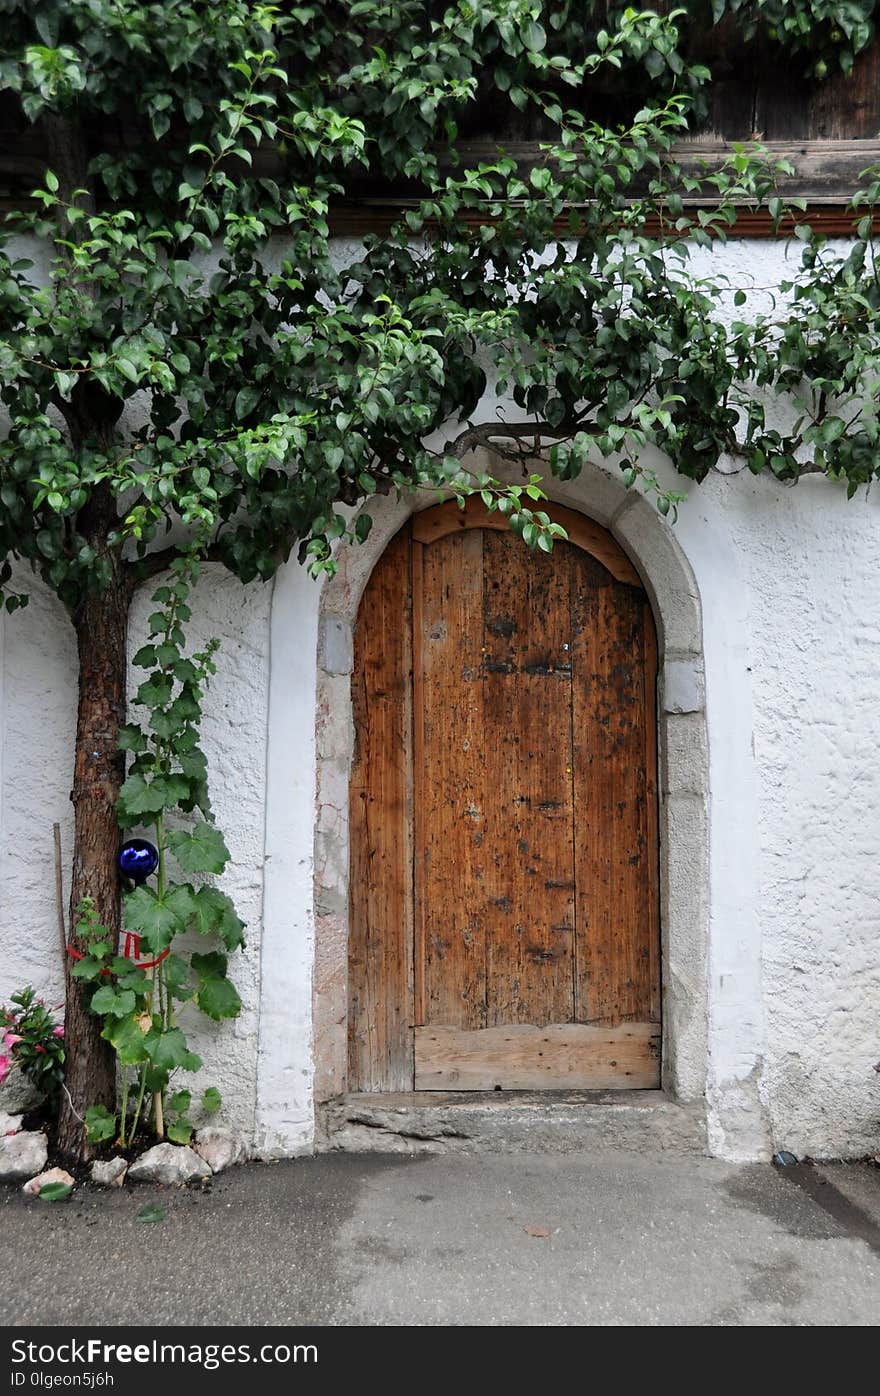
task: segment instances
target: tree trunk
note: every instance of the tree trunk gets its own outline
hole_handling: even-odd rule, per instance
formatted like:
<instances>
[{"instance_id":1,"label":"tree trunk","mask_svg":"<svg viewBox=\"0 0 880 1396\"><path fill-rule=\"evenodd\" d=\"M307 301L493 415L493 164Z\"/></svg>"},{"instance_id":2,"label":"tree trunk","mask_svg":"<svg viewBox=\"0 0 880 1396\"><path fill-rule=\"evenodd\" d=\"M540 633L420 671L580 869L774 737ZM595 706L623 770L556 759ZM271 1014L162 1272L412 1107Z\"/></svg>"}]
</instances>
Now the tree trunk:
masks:
<instances>
[{"instance_id":1,"label":"tree trunk","mask_svg":"<svg viewBox=\"0 0 880 1396\"><path fill-rule=\"evenodd\" d=\"M118 523L117 502L105 484L98 484L76 518L76 530L96 551L95 569L103 561L109 569L109 580L99 593L85 596L71 614L78 642L79 696L72 799L75 813L70 912L71 939L75 940L78 906L86 896L93 900L96 917L116 945L121 926L117 857L120 839L115 807L125 768L124 756L117 748L119 725L124 721L127 671L126 636L132 585L125 562L106 542ZM58 1153L75 1163L89 1158L83 1118L89 1105L101 1103L113 1112L116 1101L116 1064L114 1051L101 1037L101 1020L89 1012L87 1005L95 986L83 984L70 975L75 959L66 956L65 1073L57 1141ZM87 213L95 208L87 145L76 112L46 113L43 119L49 165L59 179L59 197L70 202L76 190L78 206ZM65 417L75 452L87 445L109 454L114 450L114 427L123 406L85 374L67 402L61 397L57 404ZM96 299L98 287L78 279L80 294L87 300ZM86 234L83 220L67 227L68 236L73 243Z\"/></svg>"},{"instance_id":2,"label":"tree trunk","mask_svg":"<svg viewBox=\"0 0 880 1396\"><path fill-rule=\"evenodd\" d=\"M79 654L79 699L72 798L75 815L70 913L72 929L78 921L77 907L86 896L93 900L97 918L116 944L120 927L120 905L117 857L120 838L115 805L124 774L124 756L117 748L118 730L125 717L127 659L126 654L127 623L131 591L121 559L107 556L114 573L106 589L83 600L73 616ZM116 1068L114 1051L101 1037L101 1020L89 1012L87 1004L94 988L71 977L74 958L67 957L65 1014L66 1085L69 1095L63 1092L57 1142L60 1155L77 1163L91 1156L82 1120L89 1105L102 1104L114 1112L116 1104Z\"/></svg>"}]
</instances>

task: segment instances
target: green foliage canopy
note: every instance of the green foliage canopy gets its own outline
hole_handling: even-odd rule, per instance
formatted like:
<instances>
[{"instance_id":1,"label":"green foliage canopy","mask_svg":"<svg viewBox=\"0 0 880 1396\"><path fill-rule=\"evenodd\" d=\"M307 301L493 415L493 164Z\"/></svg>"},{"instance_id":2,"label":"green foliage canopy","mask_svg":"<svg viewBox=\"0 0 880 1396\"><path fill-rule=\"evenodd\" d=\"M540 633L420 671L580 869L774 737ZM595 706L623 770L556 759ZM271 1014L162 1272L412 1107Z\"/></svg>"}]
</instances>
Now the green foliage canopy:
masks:
<instances>
[{"instance_id":1,"label":"green foliage canopy","mask_svg":"<svg viewBox=\"0 0 880 1396\"><path fill-rule=\"evenodd\" d=\"M772 167L745 147L708 181L717 206L693 210L671 147L699 112L710 74L687 56L694 6L667 14L588 2L543 5L534 0L267 5L245 0L0 0L4 38L0 84L46 136L47 170L33 208L7 218L0 257L1 393L9 419L0 444L0 554L26 557L71 608L109 578L108 557L82 522L98 490L119 502L107 543L131 558L195 535L243 579L266 578L297 545L317 570L330 565L334 540L349 535L349 510L377 491L408 488L482 489L536 539L547 531L527 500L465 469L468 447L489 441L516 458L552 442L552 469L572 476L591 454L619 461L627 482L649 477L638 457L648 443L667 453L684 476L701 480L725 452L787 480L817 467L855 489L873 479L876 454L877 286L868 216L846 253L832 252L801 225L801 268L773 311L732 320L722 312L734 293L718 272L693 270L687 250L726 235L738 200L767 200L781 218ZM712 2L709 23L732 11L745 30L763 23L781 44L848 57L869 40L872 4ZM384 236L368 235L355 251L331 247L328 212L356 180L407 189L411 204ZM503 152L476 167L459 161L459 135L489 92L500 129L511 116L546 134L540 159L527 173ZM608 77L634 98L624 123L611 128L589 118L590 92ZM788 432L766 423L766 405L779 391L796 400ZM645 231L659 209L667 227L662 238ZM861 197L869 213L879 186L870 179Z\"/></svg>"}]
</instances>

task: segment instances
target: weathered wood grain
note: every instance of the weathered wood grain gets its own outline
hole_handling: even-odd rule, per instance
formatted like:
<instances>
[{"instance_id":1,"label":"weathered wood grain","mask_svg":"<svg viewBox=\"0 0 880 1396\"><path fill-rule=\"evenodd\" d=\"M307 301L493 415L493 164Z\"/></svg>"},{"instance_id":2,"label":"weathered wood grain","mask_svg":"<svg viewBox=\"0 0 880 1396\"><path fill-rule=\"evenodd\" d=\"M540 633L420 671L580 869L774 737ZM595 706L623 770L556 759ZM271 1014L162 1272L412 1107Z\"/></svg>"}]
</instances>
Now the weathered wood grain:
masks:
<instances>
[{"instance_id":1,"label":"weathered wood grain","mask_svg":"<svg viewBox=\"0 0 880 1396\"><path fill-rule=\"evenodd\" d=\"M573 511L553 510L570 534L548 555L531 551L479 503L461 513L454 504L427 511L394 539L364 593L355 639L354 708L358 737L352 784L351 1089L365 1092L410 1089L414 1078L414 1035L431 1049L429 1069L415 1061L416 1081L436 1080L443 1089L598 1087L604 1084L656 1085L655 1041L660 1009L655 727L656 639L649 604L632 565L608 534ZM625 1053L608 1060L591 1049L623 1025ZM497 1055L513 1028L525 1030L510 1061ZM601 1035L560 1035L566 1026L595 1029Z\"/></svg>"},{"instance_id":2,"label":"weathered wood grain","mask_svg":"<svg viewBox=\"0 0 880 1396\"><path fill-rule=\"evenodd\" d=\"M551 555L529 552L514 534L486 531L483 544L484 588L481 677L487 781L482 796L485 824L486 875L484 885L487 965L485 1026L526 1023L538 1026L570 1020L573 1015L574 896L569 577L571 545L559 542Z\"/></svg>"},{"instance_id":3,"label":"weathered wood grain","mask_svg":"<svg viewBox=\"0 0 880 1396\"><path fill-rule=\"evenodd\" d=\"M650 1089L659 1085L659 1027L653 1024L626 1024L611 1028L565 1023L541 1028L519 1025L470 1031L452 1027L422 1027L415 1030L415 1090L420 1091L443 1090L523 1090L612 1089L617 1088Z\"/></svg>"},{"instance_id":4,"label":"weathered wood grain","mask_svg":"<svg viewBox=\"0 0 880 1396\"><path fill-rule=\"evenodd\" d=\"M644 642L647 628L654 629L643 592L617 583L582 554L573 577L573 710L575 790L575 833L577 928L576 1019L585 1022L646 1021L655 1016L658 999L657 911L656 812L649 812L649 803L655 800L656 760L654 739L656 666L655 649Z\"/></svg>"},{"instance_id":5,"label":"weathered wood grain","mask_svg":"<svg viewBox=\"0 0 880 1396\"><path fill-rule=\"evenodd\" d=\"M423 550L419 629L414 636L414 665L420 676L420 703L414 718L421 755L415 774L415 853L420 891L415 944L416 972L423 1021L475 1027L484 1025L486 1006L486 952L485 889L490 851L486 843L486 797L490 776L481 687L483 576L483 531L473 530L444 538Z\"/></svg>"},{"instance_id":6,"label":"weathered wood grain","mask_svg":"<svg viewBox=\"0 0 880 1396\"><path fill-rule=\"evenodd\" d=\"M407 528L392 540L373 572L360 605L355 634L352 693L356 743L350 788L349 1076L349 1089L368 1091L412 1088L412 826L411 643L410 535Z\"/></svg>"}]
</instances>

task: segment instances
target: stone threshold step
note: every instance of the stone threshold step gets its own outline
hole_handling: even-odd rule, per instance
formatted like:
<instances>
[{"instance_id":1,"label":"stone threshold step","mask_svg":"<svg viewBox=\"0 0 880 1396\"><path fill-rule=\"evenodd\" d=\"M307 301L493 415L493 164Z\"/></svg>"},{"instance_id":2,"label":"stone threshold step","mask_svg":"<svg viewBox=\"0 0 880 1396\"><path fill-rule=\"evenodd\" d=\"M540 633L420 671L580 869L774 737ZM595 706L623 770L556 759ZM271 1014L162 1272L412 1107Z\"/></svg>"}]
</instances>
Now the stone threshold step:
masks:
<instances>
[{"instance_id":1,"label":"stone threshold step","mask_svg":"<svg viewBox=\"0 0 880 1396\"><path fill-rule=\"evenodd\" d=\"M655 1151L684 1155L706 1154L705 1112L702 1103L681 1105L659 1090L638 1091L504 1092L429 1092L349 1095L318 1108L318 1148L324 1151L412 1153L456 1151L515 1152L529 1150L559 1153L598 1148Z\"/></svg>"}]
</instances>

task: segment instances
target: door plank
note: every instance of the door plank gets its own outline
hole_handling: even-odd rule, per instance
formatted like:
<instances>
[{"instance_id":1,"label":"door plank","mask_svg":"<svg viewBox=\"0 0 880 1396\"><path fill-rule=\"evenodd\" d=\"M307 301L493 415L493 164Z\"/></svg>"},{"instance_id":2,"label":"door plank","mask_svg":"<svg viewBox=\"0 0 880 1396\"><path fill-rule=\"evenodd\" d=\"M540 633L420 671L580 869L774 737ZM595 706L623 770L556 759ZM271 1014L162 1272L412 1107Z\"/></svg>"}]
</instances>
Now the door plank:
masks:
<instances>
[{"instance_id":1,"label":"door plank","mask_svg":"<svg viewBox=\"0 0 880 1396\"><path fill-rule=\"evenodd\" d=\"M481 804L485 813L486 871L482 889L486 937L486 1010L483 1026L523 1023L537 1025L570 1021L574 1016L574 894L569 567L570 545L558 542L551 556L531 552L510 531L486 533L483 546L484 572L483 695L486 786Z\"/></svg>"},{"instance_id":2,"label":"door plank","mask_svg":"<svg viewBox=\"0 0 880 1396\"><path fill-rule=\"evenodd\" d=\"M420 1027L415 1029L415 1087L416 1091L445 1090L615 1089L650 1089L659 1086L659 1025L635 1022L611 1027L566 1023L535 1027L524 1024L470 1031L452 1027Z\"/></svg>"},{"instance_id":3,"label":"door plank","mask_svg":"<svg viewBox=\"0 0 880 1396\"><path fill-rule=\"evenodd\" d=\"M414 668L420 675L420 701L414 717L421 763L415 774L415 853L420 894L416 942L416 981L420 986L422 1021L452 1023L462 1027L482 1027L485 1014L486 927L483 913L488 850L485 845L486 793L489 787L481 689L483 532L475 529L464 535L449 536L422 550L421 567L423 578L418 631L414 636Z\"/></svg>"},{"instance_id":4,"label":"door plank","mask_svg":"<svg viewBox=\"0 0 880 1396\"><path fill-rule=\"evenodd\" d=\"M653 735L656 667L655 648L646 646L647 626L654 627L642 591L621 585L582 553L573 572L573 694L576 807L575 826L577 946L576 1017L579 1022L642 1022L657 1019L659 1003L659 967L657 923L656 811L649 812L649 801L655 800L656 758ZM648 761L655 767L648 778Z\"/></svg>"},{"instance_id":5,"label":"door plank","mask_svg":"<svg viewBox=\"0 0 880 1396\"><path fill-rule=\"evenodd\" d=\"M407 528L393 538L373 572L360 605L355 633L352 696L356 741L350 788L349 1075L349 1090L365 1091L412 1090L412 872L411 669L410 536Z\"/></svg>"}]
</instances>

